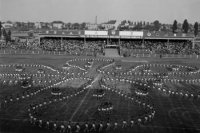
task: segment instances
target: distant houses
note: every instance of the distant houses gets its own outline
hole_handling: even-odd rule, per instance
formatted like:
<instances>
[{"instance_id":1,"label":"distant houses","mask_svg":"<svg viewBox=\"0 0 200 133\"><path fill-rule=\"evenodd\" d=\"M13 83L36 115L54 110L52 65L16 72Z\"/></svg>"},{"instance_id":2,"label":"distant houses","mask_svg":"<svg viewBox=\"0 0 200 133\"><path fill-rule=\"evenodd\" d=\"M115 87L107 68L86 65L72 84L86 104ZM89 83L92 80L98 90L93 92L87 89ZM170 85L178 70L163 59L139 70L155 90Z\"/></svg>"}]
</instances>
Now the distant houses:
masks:
<instances>
[{"instance_id":1,"label":"distant houses","mask_svg":"<svg viewBox=\"0 0 200 133\"><path fill-rule=\"evenodd\" d=\"M62 29L64 26L64 22L60 21L54 21L50 24L52 24L52 28L55 29Z\"/></svg>"},{"instance_id":2,"label":"distant houses","mask_svg":"<svg viewBox=\"0 0 200 133\"><path fill-rule=\"evenodd\" d=\"M115 25L117 24L117 21L115 20L111 20L109 21L101 24L101 26L106 30L114 29L119 26Z\"/></svg>"},{"instance_id":3,"label":"distant houses","mask_svg":"<svg viewBox=\"0 0 200 133\"><path fill-rule=\"evenodd\" d=\"M97 22L95 23L88 23L84 22L80 23L69 23L71 22L66 23L62 21L44 22L13 22L11 21L1 22L3 28L6 29L10 29L16 31L31 31L38 32L41 30L52 30L50 29L57 30L123 30L128 30L139 31L144 30L151 31L155 31L172 32L172 28L173 24L167 24L161 23L157 20L153 22L140 21L120 20L109 20L109 21L97 24ZM174 32L179 33L183 32L183 24L179 22L178 24L177 22L177 28ZM188 26L188 32L193 33L194 31L194 24L189 23ZM200 30L200 25L199 28Z\"/></svg>"},{"instance_id":4,"label":"distant houses","mask_svg":"<svg viewBox=\"0 0 200 133\"><path fill-rule=\"evenodd\" d=\"M98 30L99 25L95 23L86 23L86 29L91 30Z\"/></svg>"},{"instance_id":5,"label":"distant houses","mask_svg":"<svg viewBox=\"0 0 200 133\"><path fill-rule=\"evenodd\" d=\"M6 29L11 28L13 27L13 23L9 22L4 22L6 23L2 23L2 27Z\"/></svg>"}]
</instances>

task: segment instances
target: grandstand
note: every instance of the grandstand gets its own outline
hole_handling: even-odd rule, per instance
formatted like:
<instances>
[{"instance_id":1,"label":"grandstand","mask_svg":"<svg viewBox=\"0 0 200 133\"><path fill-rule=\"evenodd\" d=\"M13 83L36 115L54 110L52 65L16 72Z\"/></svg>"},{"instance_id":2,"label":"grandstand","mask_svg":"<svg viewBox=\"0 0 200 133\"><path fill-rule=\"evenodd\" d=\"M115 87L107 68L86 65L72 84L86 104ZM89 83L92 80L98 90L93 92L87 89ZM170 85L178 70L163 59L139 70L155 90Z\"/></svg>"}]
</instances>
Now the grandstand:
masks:
<instances>
[{"instance_id":1,"label":"grandstand","mask_svg":"<svg viewBox=\"0 0 200 133\"><path fill-rule=\"evenodd\" d=\"M86 31L43 31L40 35L41 40L45 40L43 38L51 37L56 38L58 43L53 44L55 45L56 44L64 46L69 46L68 48L73 46L82 48L83 46L85 50L86 48L94 54L99 55L103 54L103 51L106 52L105 56L115 57L119 57L119 55L117 55L118 48L119 46L119 52L120 56L132 56L144 54L142 55L148 55L153 53L160 54L193 54L191 53L199 54L199 51L194 49L195 47L196 49L196 43L192 36L189 33L188 35L184 34L169 34L161 32L152 33L150 32L142 31L144 32L132 31L111 31L113 32L105 31L90 31L84 30ZM72 39L78 41L76 42L72 42L70 47L69 43L65 44L67 39ZM109 49L108 50L109 46L115 46L115 48ZM109 55L108 55L111 51L113 53Z\"/></svg>"},{"instance_id":2,"label":"grandstand","mask_svg":"<svg viewBox=\"0 0 200 133\"><path fill-rule=\"evenodd\" d=\"M67 31L55 30L39 32L37 39L33 40L14 41L7 43L1 40L0 54L1 54L0 75L0 84L1 88L0 93L1 106L0 111L0 131L21 133L22 132L42 132L46 133L53 132L58 132L62 133L67 132L107 132L111 133L120 132L168 132L172 133L177 132L198 132L200 127L199 118L199 107L200 93L199 89L200 84L199 73L199 69L200 65L199 60L200 46L196 45L193 36L182 35L164 34L150 34L145 32L123 31L110 32L106 31ZM22 77L25 81L31 77L31 80L27 82L22 82ZM19 68L24 71L15 71Z\"/></svg>"},{"instance_id":3,"label":"grandstand","mask_svg":"<svg viewBox=\"0 0 200 133\"><path fill-rule=\"evenodd\" d=\"M200 8L200 0L114 0L17 0L0 0L0 98L0 133L200 133L200 21L199 16Z\"/></svg>"},{"instance_id":4,"label":"grandstand","mask_svg":"<svg viewBox=\"0 0 200 133\"><path fill-rule=\"evenodd\" d=\"M7 50L7 49L16 51L18 49L24 49L36 52L36 53L40 52L44 53L47 52L62 53L74 55L89 55L102 56L105 54L106 57L135 56L149 56L153 54L172 55L199 55L199 51L198 38L194 39L191 35L184 35L182 36L179 34L175 36L169 33L168 36L162 34L156 35L152 34L150 37L150 33L142 32L133 32L123 31L122 33L119 31L115 31L113 35L112 32L104 31L64 31L56 30L54 31L45 31L39 33L36 40L30 39L19 39L22 41L8 43L6 46L4 42L1 42L1 50ZM113 49L108 49L111 45Z\"/></svg>"}]
</instances>

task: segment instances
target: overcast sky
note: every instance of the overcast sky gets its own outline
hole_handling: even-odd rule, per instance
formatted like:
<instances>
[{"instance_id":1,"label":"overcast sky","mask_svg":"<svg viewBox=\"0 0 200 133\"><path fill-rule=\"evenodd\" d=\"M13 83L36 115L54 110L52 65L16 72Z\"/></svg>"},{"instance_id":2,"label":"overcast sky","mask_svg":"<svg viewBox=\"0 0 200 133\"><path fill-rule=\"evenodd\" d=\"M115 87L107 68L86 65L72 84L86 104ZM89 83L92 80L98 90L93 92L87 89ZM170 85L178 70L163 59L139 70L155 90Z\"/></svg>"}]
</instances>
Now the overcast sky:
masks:
<instances>
[{"instance_id":1,"label":"overcast sky","mask_svg":"<svg viewBox=\"0 0 200 133\"><path fill-rule=\"evenodd\" d=\"M123 19L134 21L153 21L157 19L164 23L172 23L175 19L182 23L185 18L190 22L193 23L196 21L200 22L200 0L0 0L0 19L4 21L8 20L15 21L25 21L25 22L29 21L38 22L38 21L51 22L55 20L60 20L64 22L95 22L95 16L98 16L98 23L104 22L112 19L119 20L125 20Z\"/></svg>"}]
</instances>

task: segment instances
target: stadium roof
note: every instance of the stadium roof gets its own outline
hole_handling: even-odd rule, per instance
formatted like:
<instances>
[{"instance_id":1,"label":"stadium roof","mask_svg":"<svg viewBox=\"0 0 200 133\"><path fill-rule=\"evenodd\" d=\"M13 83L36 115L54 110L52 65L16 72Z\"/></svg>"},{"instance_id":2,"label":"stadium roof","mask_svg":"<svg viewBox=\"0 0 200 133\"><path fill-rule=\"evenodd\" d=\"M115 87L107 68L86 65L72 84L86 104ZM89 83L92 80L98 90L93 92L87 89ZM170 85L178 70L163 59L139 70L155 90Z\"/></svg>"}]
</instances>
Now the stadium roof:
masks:
<instances>
[{"instance_id":1,"label":"stadium roof","mask_svg":"<svg viewBox=\"0 0 200 133\"><path fill-rule=\"evenodd\" d=\"M86 35L84 30L45 30L47 31L42 31L38 34L42 37L79 37L96 38L111 38L132 39L160 39L181 40L190 40L194 38L194 35L192 33L188 34L182 33L178 33L174 34L170 32L152 31L141 31L139 32L143 32L142 36L133 36L135 35L129 36L120 36L119 32L121 31L115 30L108 30L106 34L102 36L97 34L91 35ZM129 32L134 32L134 31L126 31ZM97 30L96 32L98 32Z\"/></svg>"}]
</instances>

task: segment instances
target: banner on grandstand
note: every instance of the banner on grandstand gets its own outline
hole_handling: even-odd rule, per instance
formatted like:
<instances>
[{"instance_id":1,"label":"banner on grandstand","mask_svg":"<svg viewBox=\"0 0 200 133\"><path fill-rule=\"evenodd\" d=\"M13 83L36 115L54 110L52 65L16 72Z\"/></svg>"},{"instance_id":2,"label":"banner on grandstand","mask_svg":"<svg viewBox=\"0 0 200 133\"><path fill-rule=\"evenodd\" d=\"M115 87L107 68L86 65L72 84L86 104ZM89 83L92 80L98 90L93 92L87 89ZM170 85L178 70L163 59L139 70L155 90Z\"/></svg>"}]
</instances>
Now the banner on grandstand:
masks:
<instances>
[{"instance_id":1,"label":"banner on grandstand","mask_svg":"<svg viewBox=\"0 0 200 133\"><path fill-rule=\"evenodd\" d=\"M144 33L142 32L144 31L120 31L119 34L120 36L127 37L141 38L142 38Z\"/></svg>"},{"instance_id":2,"label":"banner on grandstand","mask_svg":"<svg viewBox=\"0 0 200 133\"><path fill-rule=\"evenodd\" d=\"M108 31L93 31L85 30L85 35L90 36L107 36L108 35Z\"/></svg>"},{"instance_id":3,"label":"banner on grandstand","mask_svg":"<svg viewBox=\"0 0 200 133\"><path fill-rule=\"evenodd\" d=\"M67 32L66 30L66 35L73 36L78 36L83 35L83 31L81 30L68 30Z\"/></svg>"},{"instance_id":4,"label":"banner on grandstand","mask_svg":"<svg viewBox=\"0 0 200 133\"><path fill-rule=\"evenodd\" d=\"M109 36L119 36L119 31L117 30L109 30L108 33Z\"/></svg>"}]
</instances>

